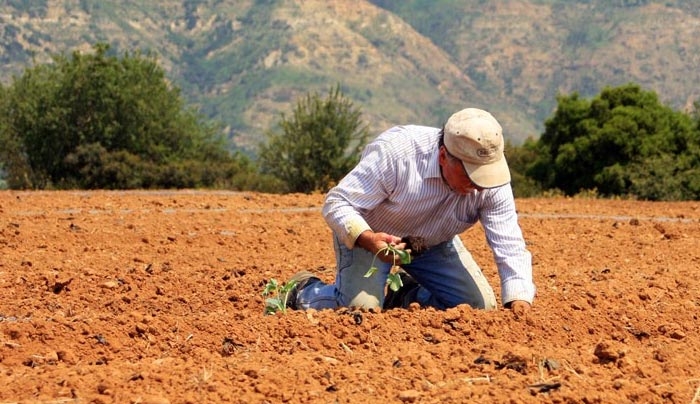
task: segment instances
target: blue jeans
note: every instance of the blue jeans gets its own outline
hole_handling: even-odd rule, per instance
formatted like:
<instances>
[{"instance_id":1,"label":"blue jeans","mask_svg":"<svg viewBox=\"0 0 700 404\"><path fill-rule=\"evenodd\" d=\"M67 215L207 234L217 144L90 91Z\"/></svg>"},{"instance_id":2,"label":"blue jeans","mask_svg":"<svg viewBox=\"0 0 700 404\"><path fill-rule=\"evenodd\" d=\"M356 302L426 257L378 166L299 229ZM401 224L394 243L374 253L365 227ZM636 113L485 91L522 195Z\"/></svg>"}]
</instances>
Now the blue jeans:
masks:
<instances>
[{"instance_id":1,"label":"blue jeans","mask_svg":"<svg viewBox=\"0 0 700 404\"><path fill-rule=\"evenodd\" d=\"M478 266L459 238L455 236L452 240L431 247L402 268L421 285L417 294L417 301L423 307L431 306L441 310L463 304L467 304L474 308L490 310L496 308L497 303L494 292ZM377 259L369 252L361 248L349 249L334 236L334 243L337 265L336 282L328 285L320 281L309 283L297 296L297 307L320 309L343 307L354 307L373 308L382 307L384 299L386 282L391 266ZM375 274L369 277L364 276L372 264L379 269Z\"/></svg>"}]
</instances>

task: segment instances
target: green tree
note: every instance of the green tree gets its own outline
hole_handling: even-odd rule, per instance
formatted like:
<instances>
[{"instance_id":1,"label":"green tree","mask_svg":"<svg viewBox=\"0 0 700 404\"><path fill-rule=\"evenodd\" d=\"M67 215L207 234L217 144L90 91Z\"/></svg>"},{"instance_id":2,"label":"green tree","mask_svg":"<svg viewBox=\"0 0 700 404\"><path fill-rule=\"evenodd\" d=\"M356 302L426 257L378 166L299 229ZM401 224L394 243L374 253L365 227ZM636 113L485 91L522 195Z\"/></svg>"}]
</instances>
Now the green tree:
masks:
<instances>
[{"instance_id":1,"label":"green tree","mask_svg":"<svg viewBox=\"0 0 700 404\"><path fill-rule=\"evenodd\" d=\"M691 115L694 121L696 126L696 130L700 131L700 100L696 100L693 104Z\"/></svg>"},{"instance_id":2,"label":"green tree","mask_svg":"<svg viewBox=\"0 0 700 404\"><path fill-rule=\"evenodd\" d=\"M695 181L699 158L699 135L690 116L662 105L655 93L642 90L638 85L629 84L615 88L605 88L600 95L589 101L580 99L577 94L558 97L558 107L553 116L545 122L545 131L538 141L536 161L527 168L527 175L537 180L546 188L557 188L570 195L586 190L595 190L603 196L624 195L653 200L694 199L700 197L700 189Z\"/></svg>"},{"instance_id":3,"label":"green tree","mask_svg":"<svg viewBox=\"0 0 700 404\"><path fill-rule=\"evenodd\" d=\"M4 88L0 113L0 139L5 147L0 152L9 187L15 188L174 188L212 186L235 186L237 176L255 171L254 166L239 154L233 155L227 150L225 142L216 126L203 120L201 115L185 107L178 89L169 85L163 70L152 55L126 54L122 57L108 55L109 45L97 44L92 54L73 53L70 57L55 55L52 63L29 68L8 87Z\"/></svg>"},{"instance_id":4,"label":"green tree","mask_svg":"<svg viewBox=\"0 0 700 404\"><path fill-rule=\"evenodd\" d=\"M281 191L310 193L316 191L325 192L341 179L358 161L360 153L370 135L367 126L361 122L361 113L342 93L339 85L330 89L327 99L322 99L318 93L308 94L298 101L291 118L283 114L278 124L282 132L270 131L266 133L266 142L259 145L259 160L262 173L275 176L284 182L288 188Z\"/></svg>"},{"instance_id":5,"label":"green tree","mask_svg":"<svg viewBox=\"0 0 700 404\"><path fill-rule=\"evenodd\" d=\"M532 178L526 175L528 166L535 160L537 155L536 142L533 138L527 138L522 146L515 146L510 142L506 142L505 147L505 153L511 173L511 185L515 196L521 198L539 196L542 192L541 185Z\"/></svg>"}]
</instances>

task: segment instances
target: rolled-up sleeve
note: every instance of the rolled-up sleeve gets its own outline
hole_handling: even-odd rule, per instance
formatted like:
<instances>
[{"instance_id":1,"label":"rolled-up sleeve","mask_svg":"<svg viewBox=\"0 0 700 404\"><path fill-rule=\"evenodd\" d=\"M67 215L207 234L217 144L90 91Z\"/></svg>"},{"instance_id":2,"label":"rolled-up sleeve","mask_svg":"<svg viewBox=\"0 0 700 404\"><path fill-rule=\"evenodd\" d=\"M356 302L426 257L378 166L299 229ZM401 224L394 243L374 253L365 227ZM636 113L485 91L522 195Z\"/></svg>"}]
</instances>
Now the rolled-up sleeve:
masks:
<instances>
[{"instance_id":1,"label":"rolled-up sleeve","mask_svg":"<svg viewBox=\"0 0 700 404\"><path fill-rule=\"evenodd\" d=\"M382 142L375 142L368 145L364 150L357 166L340 181L338 185L330 190L326 196L322 212L324 218L329 226L348 248L353 248L357 238L363 231L372 230L363 217L363 213L374 208L386 199L395 186L395 181L394 167L391 166L393 159L387 158Z\"/></svg>"}]
</instances>

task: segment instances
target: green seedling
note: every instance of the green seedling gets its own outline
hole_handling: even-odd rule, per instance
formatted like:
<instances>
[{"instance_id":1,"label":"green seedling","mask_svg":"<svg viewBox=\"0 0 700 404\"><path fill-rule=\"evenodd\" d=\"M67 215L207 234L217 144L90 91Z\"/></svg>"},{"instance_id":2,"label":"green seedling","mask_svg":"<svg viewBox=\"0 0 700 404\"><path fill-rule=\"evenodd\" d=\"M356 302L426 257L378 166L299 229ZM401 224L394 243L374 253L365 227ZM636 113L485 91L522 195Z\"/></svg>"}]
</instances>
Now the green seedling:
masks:
<instances>
[{"instance_id":1,"label":"green seedling","mask_svg":"<svg viewBox=\"0 0 700 404\"><path fill-rule=\"evenodd\" d=\"M274 314L278 312L286 313L287 309L287 302L289 294L296 284L296 280L281 284L275 279L273 278L268 281L261 295L266 296L264 313L267 315Z\"/></svg>"},{"instance_id":2,"label":"green seedling","mask_svg":"<svg viewBox=\"0 0 700 404\"><path fill-rule=\"evenodd\" d=\"M369 270L365 273L364 277L370 277L378 271L378 267L375 264L377 257L381 254L387 255L392 254L394 258L394 263L398 257L398 262L402 265L411 263L411 254L410 250L397 249L394 245L388 244L387 246L379 250L373 259ZM397 272L397 266L392 266L391 270L387 278L387 284L392 291L397 292L403 285L401 278Z\"/></svg>"}]
</instances>

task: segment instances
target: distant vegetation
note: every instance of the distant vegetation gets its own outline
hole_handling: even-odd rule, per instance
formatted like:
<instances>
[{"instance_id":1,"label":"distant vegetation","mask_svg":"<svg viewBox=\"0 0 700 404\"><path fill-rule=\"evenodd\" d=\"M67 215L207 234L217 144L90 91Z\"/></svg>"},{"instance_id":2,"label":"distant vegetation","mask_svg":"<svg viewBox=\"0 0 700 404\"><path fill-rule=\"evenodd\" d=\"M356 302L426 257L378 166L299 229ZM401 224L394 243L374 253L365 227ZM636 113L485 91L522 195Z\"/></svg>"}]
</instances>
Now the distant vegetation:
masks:
<instances>
[{"instance_id":1,"label":"distant vegetation","mask_svg":"<svg viewBox=\"0 0 700 404\"><path fill-rule=\"evenodd\" d=\"M91 189L227 187L252 186L247 180L254 167L245 157L231 154L220 130L193 111L185 107L178 90L169 86L163 71L152 57L138 53L121 57L108 56L109 45L96 45L94 54L73 53L71 57L56 56L53 63L35 66L16 79L0 93L0 163L8 186L17 189L57 189L76 188Z\"/></svg>"},{"instance_id":2,"label":"distant vegetation","mask_svg":"<svg viewBox=\"0 0 700 404\"><path fill-rule=\"evenodd\" d=\"M69 57L55 56L53 63L33 66L0 90L0 188L41 189L219 188L268 192L326 192L354 166L371 133L361 119L362 111L342 93L340 83L324 99L316 92L297 99L291 117L282 113L276 126L268 130L254 157L233 153L217 126L184 104L178 89L168 84L164 72L151 55L134 54L110 55L108 44L98 44L90 55L75 52ZM521 147L508 144L506 152L513 175L515 196L526 197L552 193L570 195L580 194L653 200L699 200L700 192L700 102L689 115L661 104L656 94L632 83L604 89L599 95L586 100L577 93L558 96L556 111L544 122L545 130L538 139L530 138Z\"/></svg>"},{"instance_id":3,"label":"distant vegetation","mask_svg":"<svg viewBox=\"0 0 700 404\"><path fill-rule=\"evenodd\" d=\"M298 102L290 119L283 114L278 124L282 132L268 131L267 141L260 144L260 165L241 153L233 153L218 127L184 105L178 89L169 85L162 70L152 56L139 54L109 55L109 45L99 43L92 54L73 53L71 57L55 56L53 63L38 65L29 69L0 92L0 186L15 189L75 189L194 188L218 188L272 192L310 192L328 189L352 168L370 133L361 120L361 112L340 92L340 85L331 90L327 99L312 93Z\"/></svg>"},{"instance_id":4,"label":"distant vegetation","mask_svg":"<svg viewBox=\"0 0 700 404\"><path fill-rule=\"evenodd\" d=\"M318 93L310 94L298 101L292 116L288 118L283 114L279 124L281 132L271 130L267 134L267 140L260 145L259 156L261 172L279 178L285 186L284 191L309 193L316 191L327 191L349 172L359 160L359 156L370 135L367 126L362 123L360 110L346 97L341 93L339 85L329 90L328 98L322 99Z\"/></svg>"},{"instance_id":5,"label":"distant vegetation","mask_svg":"<svg viewBox=\"0 0 700 404\"><path fill-rule=\"evenodd\" d=\"M515 168L541 190L558 190L567 195L589 192L609 197L618 196L650 200L700 200L700 122L697 111L698 103L692 116L661 105L655 92L642 90L636 83L613 88L606 88L597 96L590 100L581 99L577 93L558 97L558 106L553 116L545 122L546 130L537 141L529 140L522 148L521 158Z\"/></svg>"}]
</instances>

